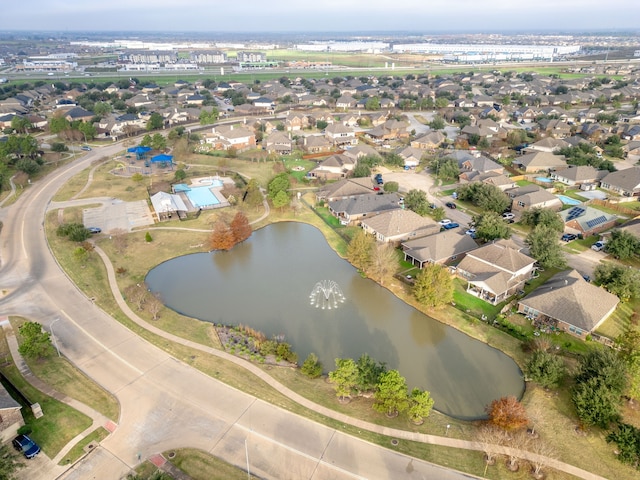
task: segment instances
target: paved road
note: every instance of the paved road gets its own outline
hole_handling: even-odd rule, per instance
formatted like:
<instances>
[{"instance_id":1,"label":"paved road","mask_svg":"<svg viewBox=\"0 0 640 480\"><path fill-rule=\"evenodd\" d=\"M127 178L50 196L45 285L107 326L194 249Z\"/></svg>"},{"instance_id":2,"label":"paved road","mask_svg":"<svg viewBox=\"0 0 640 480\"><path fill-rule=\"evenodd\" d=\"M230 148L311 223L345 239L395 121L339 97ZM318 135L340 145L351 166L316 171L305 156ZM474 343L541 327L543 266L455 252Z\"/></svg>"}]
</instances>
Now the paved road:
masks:
<instances>
[{"instance_id":1,"label":"paved road","mask_svg":"<svg viewBox=\"0 0 640 480\"><path fill-rule=\"evenodd\" d=\"M248 452L252 471L263 478L293 479L358 478L462 478L466 476L394 452L346 435L258 400L209 377L175 359L137 336L100 310L77 289L61 271L50 254L45 241L42 220L50 198L65 181L86 167L96 158L116 153L120 147L113 145L90 153L34 185L9 209L2 210L1 215L5 223L0 243L0 289L7 292L0 300L0 314L23 315L48 327L56 320L55 331L61 352L94 380L116 395L121 405L121 415L118 427L93 454L66 475L71 479L119 479L141 461L153 454L169 449L186 446L202 449L237 465L244 466ZM32 476L28 470L25 478L52 478L45 471Z\"/></svg>"}]
</instances>

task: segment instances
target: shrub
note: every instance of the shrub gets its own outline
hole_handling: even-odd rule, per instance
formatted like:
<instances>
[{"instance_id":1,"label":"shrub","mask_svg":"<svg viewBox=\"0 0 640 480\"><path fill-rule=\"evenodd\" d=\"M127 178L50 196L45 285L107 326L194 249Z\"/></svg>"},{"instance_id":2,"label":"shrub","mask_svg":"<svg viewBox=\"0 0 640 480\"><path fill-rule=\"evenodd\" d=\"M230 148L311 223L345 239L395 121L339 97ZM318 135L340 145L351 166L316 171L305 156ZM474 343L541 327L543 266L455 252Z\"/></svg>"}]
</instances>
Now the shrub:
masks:
<instances>
[{"instance_id":1,"label":"shrub","mask_svg":"<svg viewBox=\"0 0 640 480\"><path fill-rule=\"evenodd\" d=\"M148 242L152 242L153 240L151 235L150 232L147 231L145 235L145 241Z\"/></svg>"},{"instance_id":2,"label":"shrub","mask_svg":"<svg viewBox=\"0 0 640 480\"><path fill-rule=\"evenodd\" d=\"M318 358L316 354L312 352L305 360L302 365L301 369L302 373L311 378L318 378L322 373L322 365Z\"/></svg>"}]
</instances>

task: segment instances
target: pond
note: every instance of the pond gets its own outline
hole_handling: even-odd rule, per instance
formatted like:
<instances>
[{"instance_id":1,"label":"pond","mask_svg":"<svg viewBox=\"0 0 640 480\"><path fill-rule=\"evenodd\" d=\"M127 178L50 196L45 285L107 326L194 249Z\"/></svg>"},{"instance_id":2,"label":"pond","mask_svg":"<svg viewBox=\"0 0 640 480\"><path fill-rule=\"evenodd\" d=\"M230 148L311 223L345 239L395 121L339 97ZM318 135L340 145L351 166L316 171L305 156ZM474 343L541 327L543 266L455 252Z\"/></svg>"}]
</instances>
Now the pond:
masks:
<instances>
[{"instance_id":1,"label":"pond","mask_svg":"<svg viewBox=\"0 0 640 480\"><path fill-rule=\"evenodd\" d=\"M333 370L335 358L358 358L364 353L400 372L406 378L410 388L417 387L430 391L438 411L463 419L483 418L485 405L506 394L521 397L524 390L522 373L514 361L503 353L423 314L371 280L362 278L356 269L332 250L319 230L307 224L288 222L270 225L253 233L249 240L227 252L198 253L179 257L160 264L149 272L146 281L151 291L158 293L167 306L185 315L210 322L233 325L244 324L264 332L267 336L282 335L298 354L301 363L311 351L316 353L327 370ZM324 298L312 305L310 296L320 281L324 286L337 284L346 299L336 308L317 308Z\"/></svg>"}]
</instances>

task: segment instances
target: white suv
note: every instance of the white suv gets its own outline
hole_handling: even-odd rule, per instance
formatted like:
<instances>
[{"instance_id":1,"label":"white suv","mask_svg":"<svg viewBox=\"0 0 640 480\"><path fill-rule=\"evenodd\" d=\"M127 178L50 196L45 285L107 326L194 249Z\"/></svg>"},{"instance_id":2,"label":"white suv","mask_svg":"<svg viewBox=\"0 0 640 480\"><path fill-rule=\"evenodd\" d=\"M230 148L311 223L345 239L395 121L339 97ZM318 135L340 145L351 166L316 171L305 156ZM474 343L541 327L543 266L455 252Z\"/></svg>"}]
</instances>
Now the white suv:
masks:
<instances>
[{"instance_id":1,"label":"white suv","mask_svg":"<svg viewBox=\"0 0 640 480\"><path fill-rule=\"evenodd\" d=\"M604 241L598 241L591 246L592 250L597 251L601 251L605 248L606 244Z\"/></svg>"},{"instance_id":2,"label":"white suv","mask_svg":"<svg viewBox=\"0 0 640 480\"><path fill-rule=\"evenodd\" d=\"M503 213L502 218L505 220L511 220L515 218L515 215L512 213L506 212L508 213Z\"/></svg>"}]
</instances>

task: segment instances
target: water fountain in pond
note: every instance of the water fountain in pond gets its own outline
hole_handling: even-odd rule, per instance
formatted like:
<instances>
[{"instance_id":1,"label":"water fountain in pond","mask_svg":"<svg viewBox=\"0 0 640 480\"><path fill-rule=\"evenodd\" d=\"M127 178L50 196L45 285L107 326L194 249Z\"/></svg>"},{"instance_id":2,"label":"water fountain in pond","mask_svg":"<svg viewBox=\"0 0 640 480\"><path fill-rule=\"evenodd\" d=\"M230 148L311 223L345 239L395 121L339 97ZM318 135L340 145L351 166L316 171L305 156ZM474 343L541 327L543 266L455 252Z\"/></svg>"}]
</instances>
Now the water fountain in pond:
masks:
<instances>
[{"instance_id":1,"label":"water fountain in pond","mask_svg":"<svg viewBox=\"0 0 640 480\"><path fill-rule=\"evenodd\" d=\"M337 308L339 304L344 302L345 298L339 286L335 281L329 280L323 280L316 283L310 295L310 304L317 308L328 309Z\"/></svg>"}]
</instances>

